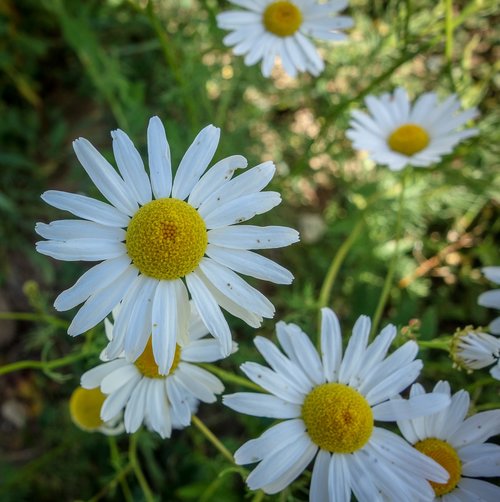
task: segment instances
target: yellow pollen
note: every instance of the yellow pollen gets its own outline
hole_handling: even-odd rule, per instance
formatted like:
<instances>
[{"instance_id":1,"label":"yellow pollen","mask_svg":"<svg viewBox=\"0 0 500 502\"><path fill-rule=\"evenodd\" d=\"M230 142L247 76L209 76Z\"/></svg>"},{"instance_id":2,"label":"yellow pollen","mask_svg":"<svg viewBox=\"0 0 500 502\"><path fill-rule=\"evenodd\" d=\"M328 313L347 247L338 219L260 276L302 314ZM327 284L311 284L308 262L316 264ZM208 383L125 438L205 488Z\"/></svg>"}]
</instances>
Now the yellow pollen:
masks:
<instances>
[{"instance_id":1,"label":"yellow pollen","mask_svg":"<svg viewBox=\"0 0 500 502\"><path fill-rule=\"evenodd\" d=\"M423 150L429 143L429 135L423 128L415 124L406 124L399 127L392 132L388 139L388 146L394 151L410 156Z\"/></svg>"},{"instance_id":2,"label":"yellow pollen","mask_svg":"<svg viewBox=\"0 0 500 502\"><path fill-rule=\"evenodd\" d=\"M267 6L263 14L263 24L268 31L278 36L283 37L291 36L298 30L302 23L302 14L298 7L291 2L287 1L277 1Z\"/></svg>"},{"instance_id":3,"label":"yellow pollen","mask_svg":"<svg viewBox=\"0 0 500 502\"><path fill-rule=\"evenodd\" d=\"M154 357L151 337L150 337L143 352L134 363L135 365L144 376L150 378L165 378L165 375L159 374L159 369ZM176 344L176 348L172 365L168 375L174 372L180 362L181 350L180 346Z\"/></svg>"},{"instance_id":4,"label":"yellow pollen","mask_svg":"<svg viewBox=\"0 0 500 502\"><path fill-rule=\"evenodd\" d=\"M369 439L373 430L373 414L370 406L364 397L354 389L343 384L335 383L326 383L316 387L306 396L302 408L302 417L311 440L321 448L334 453L351 453L363 447Z\"/></svg>"},{"instance_id":5,"label":"yellow pollen","mask_svg":"<svg viewBox=\"0 0 500 502\"><path fill-rule=\"evenodd\" d=\"M70 398L69 404L70 414L73 421L80 429L87 431L94 431L104 424L100 416L100 412L106 396L101 392L99 388L89 389L78 387L73 392Z\"/></svg>"},{"instance_id":6,"label":"yellow pollen","mask_svg":"<svg viewBox=\"0 0 500 502\"><path fill-rule=\"evenodd\" d=\"M447 483L437 483L429 481L434 490L436 496L438 497L453 491L457 485L461 477L461 472L462 468L460 459L455 449L448 443L442 440L434 438L428 438L424 440L417 442L414 446L417 450L431 458L442 466L448 472L450 477Z\"/></svg>"},{"instance_id":7,"label":"yellow pollen","mask_svg":"<svg viewBox=\"0 0 500 502\"><path fill-rule=\"evenodd\" d=\"M186 202L172 198L165 198L152 201L140 208L133 217L127 229L126 240L127 252L140 272L148 276L162 280L171 280L180 278L192 272L200 262L205 252L207 245L207 233L205 223L196 210Z\"/></svg>"}]
</instances>

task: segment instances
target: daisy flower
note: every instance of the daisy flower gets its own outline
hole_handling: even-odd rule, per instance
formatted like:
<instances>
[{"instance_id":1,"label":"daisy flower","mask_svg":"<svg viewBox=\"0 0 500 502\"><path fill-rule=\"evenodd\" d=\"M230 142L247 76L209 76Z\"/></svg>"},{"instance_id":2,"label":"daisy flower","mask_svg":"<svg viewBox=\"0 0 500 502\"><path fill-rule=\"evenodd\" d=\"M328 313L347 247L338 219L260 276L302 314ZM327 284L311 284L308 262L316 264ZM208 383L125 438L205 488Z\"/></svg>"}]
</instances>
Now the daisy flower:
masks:
<instances>
[{"instance_id":1,"label":"daisy flower","mask_svg":"<svg viewBox=\"0 0 500 502\"><path fill-rule=\"evenodd\" d=\"M225 357L231 352L231 332L220 307L255 327L260 326L263 317L270 318L274 315L274 307L267 298L241 278L238 273L281 284L290 284L294 277L288 270L250 250L282 247L298 241L298 233L289 227L237 225L270 210L282 201L277 192L261 192L275 174L273 162L265 162L232 179L235 169L247 167L246 159L238 155L225 158L214 165L204 174L218 146L220 130L211 125L201 131L183 157L173 179L169 146L161 120L153 116L148 127L149 177L138 152L127 135L121 129L112 132L114 154L120 175L87 140L80 138L73 143L76 156L98 189L110 204L81 195L50 190L44 193L41 199L53 206L70 212L83 220L64 220L36 224L36 233L49 240L36 243L39 252L60 260L103 261L82 275L73 286L59 295L53 304L58 311L66 311L84 302L67 330L71 336L81 334L101 321L121 302L123 307L116 321L116 334L108 351L109 358L115 357L124 350L129 360L136 360L144 350L151 334L154 357L162 374L168 374L174 360L177 335L186 342L190 296L209 331L220 341Z\"/></svg>"},{"instance_id":2,"label":"daisy flower","mask_svg":"<svg viewBox=\"0 0 500 502\"><path fill-rule=\"evenodd\" d=\"M478 299L478 304L482 306L495 309L500 310L500 289L494 289L481 294ZM483 273L487 279L496 284L500 284L500 266L491 266L482 268ZM498 317L489 325L489 331L494 334L500 334L500 317Z\"/></svg>"},{"instance_id":3,"label":"daisy flower","mask_svg":"<svg viewBox=\"0 0 500 502\"><path fill-rule=\"evenodd\" d=\"M220 380L207 371L191 363L212 362L223 358L220 345L216 340L204 338L208 331L192 306L189 329L188 342L176 344L174 361L168 375L161 374L153 356L151 339L149 339L142 354L133 362L127 360L124 353L114 360L109 360L106 348L101 355L101 360L106 362L82 374L81 383L82 387L102 392L104 396L100 417L104 422L124 411L124 422L125 430L130 433L136 432L142 423L165 438L170 437L172 428L181 429L190 424L192 414L196 412L199 401L210 403L215 402L216 394L220 394L224 388ZM118 327L105 319L106 333L111 344ZM232 351L236 350L234 343Z\"/></svg>"},{"instance_id":4,"label":"daisy flower","mask_svg":"<svg viewBox=\"0 0 500 502\"><path fill-rule=\"evenodd\" d=\"M123 423L119 414L114 417L110 417L109 421L104 421L100 416L101 409L106 397L98 388L94 389L86 389L78 386L73 392L70 398L69 405L70 415L74 424L81 429L87 432L101 432L107 435L116 435L124 431Z\"/></svg>"},{"instance_id":5,"label":"daisy flower","mask_svg":"<svg viewBox=\"0 0 500 502\"><path fill-rule=\"evenodd\" d=\"M368 345L371 321L367 316L361 316L354 326L352 336L342 357L342 338L338 320L330 309L324 308L322 312L321 343L321 358L306 334L293 324L277 323L277 336L286 356L270 341L261 337L254 339L257 348L272 369L252 362L242 364L242 369L251 380L271 394L239 393L223 396L223 403L236 411L252 415L285 420L267 430L258 438L247 442L234 453L237 464L259 463L246 480L250 489L261 489L270 494L279 492L295 480L315 457L310 489L310 501L321 502L341 502L351 500L351 491L359 501L389 500L400 501L402 492L407 494L407 500L417 501L431 498L433 493L425 478L444 483L448 478L445 470L415 450L396 434L374 425L374 421L395 421L402 418L415 418L441 409L450 403L446 396L434 395L427 401L420 397L407 400L393 398L415 380L422 367L422 362L415 359L418 349L417 344L411 340L387 357L387 352L396 334L395 326L389 325Z\"/></svg>"},{"instance_id":6,"label":"daisy flower","mask_svg":"<svg viewBox=\"0 0 500 502\"><path fill-rule=\"evenodd\" d=\"M469 394L462 390L453 395L449 407L435 414L422 418L398 421L398 425L405 438L419 451L433 459L445 468L449 474L449 480L445 483L430 482L435 494L434 500L445 502L473 501L494 502L500 500L500 487L475 477L500 477L500 445L484 442L489 438L500 433L500 410L482 412L465 419L469 406ZM410 396L419 397L436 394L451 396L449 383L441 381L435 387L432 393L426 394L422 386L416 384L412 386Z\"/></svg>"},{"instance_id":7,"label":"daisy flower","mask_svg":"<svg viewBox=\"0 0 500 502\"><path fill-rule=\"evenodd\" d=\"M451 346L451 355L454 361L455 366L471 371L494 365L490 370L490 374L495 378L500 380L500 338L491 335L480 330L474 330L471 326L462 330L458 330L454 335Z\"/></svg>"},{"instance_id":8,"label":"daisy flower","mask_svg":"<svg viewBox=\"0 0 500 502\"><path fill-rule=\"evenodd\" d=\"M346 133L356 149L367 150L375 162L388 165L391 170L398 171L409 165L419 167L427 167L439 161L443 155L450 153L459 142L478 133L477 129L456 130L479 113L474 108L455 114L460 109L460 103L456 95L452 95L443 102L438 103L436 94L431 92L421 95L412 107L406 91L402 88L397 88L393 94L384 94L378 98L370 95L364 99L370 115L354 109L350 123L351 128Z\"/></svg>"},{"instance_id":9,"label":"daisy flower","mask_svg":"<svg viewBox=\"0 0 500 502\"><path fill-rule=\"evenodd\" d=\"M231 3L246 9L221 13L217 17L218 27L232 31L223 39L224 45L233 46L233 52L238 55L245 55L244 64L250 66L262 60L261 70L264 76L269 77L277 57L279 57L285 72L294 77L300 72L308 72L316 77L324 70L324 63L309 38L338 41L348 38L339 31L353 26L352 17L335 15L347 6L347 0L334 0L320 3L316 0L293 0L287 1L277 0L230 0Z\"/></svg>"}]
</instances>

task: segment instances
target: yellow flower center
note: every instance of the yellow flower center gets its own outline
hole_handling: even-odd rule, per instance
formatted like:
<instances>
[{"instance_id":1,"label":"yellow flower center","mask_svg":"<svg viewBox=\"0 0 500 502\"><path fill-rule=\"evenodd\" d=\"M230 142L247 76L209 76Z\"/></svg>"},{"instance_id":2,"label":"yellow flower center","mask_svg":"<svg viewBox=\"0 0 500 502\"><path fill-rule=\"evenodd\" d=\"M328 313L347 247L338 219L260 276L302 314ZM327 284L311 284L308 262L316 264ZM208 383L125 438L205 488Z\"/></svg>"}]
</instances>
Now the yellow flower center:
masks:
<instances>
[{"instance_id":1,"label":"yellow flower center","mask_svg":"<svg viewBox=\"0 0 500 502\"><path fill-rule=\"evenodd\" d=\"M100 412L106 396L101 392L99 388L89 389L78 387L73 392L70 398L69 406L71 418L76 425L83 430L88 431L94 431L104 424L100 416Z\"/></svg>"},{"instance_id":2,"label":"yellow flower center","mask_svg":"<svg viewBox=\"0 0 500 502\"><path fill-rule=\"evenodd\" d=\"M388 146L394 151L410 156L423 150L429 143L430 138L427 132L421 127L415 124L406 124L399 127L391 133L388 139Z\"/></svg>"},{"instance_id":3,"label":"yellow flower center","mask_svg":"<svg viewBox=\"0 0 500 502\"><path fill-rule=\"evenodd\" d=\"M293 35L299 28L302 23L302 14L298 7L288 1L276 1L267 6L263 14L263 23L267 31L281 37L285 37Z\"/></svg>"},{"instance_id":4,"label":"yellow flower center","mask_svg":"<svg viewBox=\"0 0 500 502\"><path fill-rule=\"evenodd\" d=\"M151 336L150 337L143 352L134 363L135 365L144 376L150 378L165 378L165 375L160 374L158 365L156 363L153 352ZM181 348L177 343L172 365L170 370L169 375L175 371L180 361L181 353Z\"/></svg>"},{"instance_id":5,"label":"yellow flower center","mask_svg":"<svg viewBox=\"0 0 500 502\"><path fill-rule=\"evenodd\" d=\"M414 446L417 450L431 458L442 466L448 472L450 477L447 483L437 483L429 481L434 490L436 496L441 496L454 490L458 483L461 477L461 461L455 449L448 443L442 440L434 438L428 438L424 440L417 442Z\"/></svg>"},{"instance_id":6,"label":"yellow flower center","mask_svg":"<svg viewBox=\"0 0 500 502\"><path fill-rule=\"evenodd\" d=\"M171 280L180 278L190 273L197 267L205 252L207 245L207 233L204 221L195 209L186 202L172 198L165 198L152 201L140 208L133 217L127 229L126 240L127 251L135 266L145 275L162 280Z\"/></svg>"},{"instance_id":7,"label":"yellow flower center","mask_svg":"<svg viewBox=\"0 0 500 502\"><path fill-rule=\"evenodd\" d=\"M302 408L302 417L311 440L321 448L334 453L351 453L363 447L371 436L373 429L373 414L370 406L364 397L354 389L343 384L335 383L326 383L316 387L306 396Z\"/></svg>"}]
</instances>

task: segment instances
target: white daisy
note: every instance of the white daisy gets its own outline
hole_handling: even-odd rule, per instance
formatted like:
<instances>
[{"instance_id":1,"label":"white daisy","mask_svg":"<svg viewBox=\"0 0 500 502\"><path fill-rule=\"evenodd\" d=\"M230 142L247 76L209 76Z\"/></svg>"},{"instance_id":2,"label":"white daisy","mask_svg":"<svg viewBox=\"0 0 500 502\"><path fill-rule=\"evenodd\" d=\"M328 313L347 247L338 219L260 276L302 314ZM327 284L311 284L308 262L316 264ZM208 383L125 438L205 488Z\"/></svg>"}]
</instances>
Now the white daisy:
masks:
<instances>
[{"instance_id":1,"label":"white daisy","mask_svg":"<svg viewBox=\"0 0 500 502\"><path fill-rule=\"evenodd\" d=\"M238 464L260 462L246 480L251 489L262 489L269 494L279 492L295 480L315 457L310 489L310 501L321 502L341 502L351 500L351 491L359 501L401 500L401 494L406 493L407 500L418 501L432 498L432 491L425 479L429 476L440 482L447 480L446 471L410 447L402 438L387 430L374 426L374 421L388 421L421 416L442 409L450 402L446 396L433 395L431 399L390 400L413 382L422 368L422 362L414 359L419 348L415 342L409 341L386 358L387 352L396 334L395 326L389 325L368 345L371 321L362 315L355 324L352 336L342 358L342 339L339 323L334 313L326 308L322 310L321 345L321 359L308 336L293 324L277 323L277 336L286 356L270 341L257 336L254 343L272 369L255 363L244 363L241 368L249 378L272 394L240 393L223 396L223 403L236 411L252 415L286 420L265 431L259 438L247 442L235 452L235 459Z\"/></svg>"},{"instance_id":2,"label":"white daisy","mask_svg":"<svg viewBox=\"0 0 500 502\"><path fill-rule=\"evenodd\" d=\"M449 481L442 484L431 482L435 495L434 500L445 502L466 502L470 501L497 502L500 498L500 487L474 477L500 477L500 445L484 442L492 436L500 434L500 410L482 412L465 419L469 406L469 394L462 390L453 395L449 407L435 414L422 418L397 421L403 435L416 449L432 458L449 472ZM410 396L419 397L439 394L449 396L451 395L449 383L440 381L435 387L432 393L426 394L422 386L417 384L412 386Z\"/></svg>"},{"instance_id":3,"label":"white daisy","mask_svg":"<svg viewBox=\"0 0 500 502\"><path fill-rule=\"evenodd\" d=\"M347 7L347 0L332 0L320 3L316 0L230 0L231 3L246 9L221 13L217 17L218 27L232 31L222 40L226 46L234 46L233 51L236 55L245 55L244 64L250 66L262 60L262 72L265 77L269 77L277 56L281 61L285 72L294 77L300 72L308 72L317 77L324 69L323 61L308 37L324 40L340 41L348 37L339 31L353 26L352 18L345 16L336 16L337 12Z\"/></svg>"},{"instance_id":4,"label":"white daisy","mask_svg":"<svg viewBox=\"0 0 500 502\"><path fill-rule=\"evenodd\" d=\"M454 361L455 366L471 371L494 365L490 370L490 374L495 378L500 380L500 338L483 332L480 330L475 330L471 327L467 327L462 330L458 330L454 335L451 346L451 355Z\"/></svg>"},{"instance_id":5,"label":"white daisy","mask_svg":"<svg viewBox=\"0 0 500 502\"><path fill-rule=\"evenodd\" d=\"M101 419L107 421L124 410L124 423L126 432L133 433L144 423L151 429L159 433L163 438L170 437L172 428L184 428L190 424L192 414L196 412L199 400L210 404L216 400L216 394L220 394L225 388L220 380L207 371L191 363L212 362L223 358L220 345L216 340L203 338L208 333L200 318L192 307L189 330L189 340L185 344L181 342L176 347L174 360L168 376L161 375L153 356L151 338L147 343L143 353L133 362L128 361L124 353L109 362L105 348L100 359L106 362L86 372L81 379L81 384L84 388L91 389L99 388L106 397L102 405ZM113 325L106 319L106 333L111 344L118 325ZM232 351L236 350L234 343Z\"/></svg>"},{"instance_id":6,"label":"white daisy","mask_svg":"<svg viewBox=\"0 0 500 502\"><path fill-rule=\"evenodd\" d=\"M494 289L481 294L478 299L478 304L482 306L495 309L500 310L500 289ZM500 266L491 266L489 267L484 267L482 270L486 278L496 284L500 284ZM489 325L489 332L496 334L500 334L500 315Z\"/></svg>"},{"instance_id":7,"label":"white daisy","mask_svg":"<svg viewBox=\"0 0 500 502\"><path fill-rule=\"evenodd\" d=\"M109 435L113 435L120 434L124 429L123 422L120 413L106 421L101 419L100 414L102 406L106 397L98 388L94 389L86 389L78 386L73 392L69 401L69 409L71 418L74 424L81 429L87 432L93 432L97 431Z\"/></svg>"},{"instance_id":8,"label":"white daisy","mask_svg":"<svg viewBox=\"0 0 500 502\"><path fill-rule=\"evenodd\" d=\"M220 130L211 125L202 130L184 155L173 180L169 147L163 126L158 117L152 117L148 129L149 178L138 152L127 135L122 130L112 131L114 154L121 176L87 140L80 138L73 143L76 155L89 176L111 205L85 196L57 191L48 191L41 196L44 201L60 209L69 211L84 220L61 220L35 226L37 233L49 240L37 242L37 250L54 258L64 260L104 261L85 272L73 286L59 295L54 305L57 310L66 311L85 301L67 331L72 336L83 333L104 319L121 300L124 307L116 320L117 333L107 353L115 358L123 349L130 360L135 360L142 353L151 334L154 354L162 374L167 374L173 362L178 335L185 340L189 316L189 294L209 330L220 342L227 357L231 350L231 332L219 306L253 326L259 327L263 317L271 318L275 309L266 297L241 278L236 272L281 284L289 284L294 279L290 272L272 261L249 250L286 246L298 240L298 233L288 227L237 225L280 204L280 195L275 192L261 192L275 174L273 162L265 162L232 179L234 171L247 165L245 158L237 155L220 160L204 174L218 145Z\"/></svg>"},{"instance_id":9,"label":"white daisy","mask_svg":"<svg viewBox=\"0 0 500 502\"><path fill-rule=\"evenodd\" d=\"M478 133L477 129L455 130L478 115L477 110L473 108L454 115L460 109L460 103L456 95L452 95L442 103L438 103L436 94L431 92L421 95L412 107L406 91L402 88L397 88L392 95L387 93L378 98L371 95L365 98L366 105L371 115L357 110L352 111L351 128L346 133L356 149L367 150L375 162L388 165L391 170L398 171L409 165L419 167L427 167L439 161L443 155L450 153L459 142Z\"/></svg>"}]
</instances>

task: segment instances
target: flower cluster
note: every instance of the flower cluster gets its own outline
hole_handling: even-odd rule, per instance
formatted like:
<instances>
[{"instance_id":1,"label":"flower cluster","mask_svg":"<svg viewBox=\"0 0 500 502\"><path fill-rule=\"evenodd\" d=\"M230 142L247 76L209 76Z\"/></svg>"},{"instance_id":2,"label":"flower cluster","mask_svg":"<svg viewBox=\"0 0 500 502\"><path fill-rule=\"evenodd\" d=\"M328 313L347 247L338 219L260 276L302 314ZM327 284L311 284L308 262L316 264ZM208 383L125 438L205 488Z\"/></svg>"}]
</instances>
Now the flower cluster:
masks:
<instances>
[{"instance_id":1,"label":"flower cluster","mask_svg":"<svg viewBox=\"0 0 500 502\"><path fill-rule=\"evenodd\" d=\"M67 331L75 337L104 322L107 344L100 356L101 363L85 372L69 403L71 418L80 429L108 434L135 433L142 425L166 439L191 423L200 403L213 403L224 390L222 381L208 370L206 364L222 360L237 350L224 310L255 329L276 313L272 302L240 275L284 285L292 283L293 273L255 250L283 248L299 241L298 231L284 226L254 226L245 222L276 207L282 201L279 192L265 190L277 170L271 160L247 169L247 160L238 154L213 162L221 131L212 125L202 128L174 170L167 136L159 117L151 117L147 130L148 168L130 138L121 129L111 132L116 170L87 139L79 138L73 144L76 156L106 202L83 195L50 190L41 195L45 203L78 217L37 224L35 230L44 240L36 243L38 252L59 260L98 262L55 299L55 310L67 311L81 305ZM319 351L298 325L276 322L276 335L282 350L266 337L256 336L253 343L268 365L246 362L240 368L263 392L239 392L223 396L224 405L240 413L280 420L257 438L247 441L233 455L237 465L258 464L245 480L249 488L271 494L280 493L312 465L309 497L312 502L366 501L433 500L499 500L500 488L477 477L499 476L500 446L485 441L500 432L500 410L488 411L469 416L469 395L463 390L452 395L449 383L440 381L429 394L416 381L423 368L414 339L394 345L398 329L390 324L371 340L371 318L360 316L349 337L343 336L338 318L330 308L322 308ZM393 92L364 98L368 113L353 109L347 135L356 149L367 151L373 161L394 171L435 165L461 141L478 134L478 129L462 127L477 115L475 107L460 112L460 100L455 94L440 102L435 92L424 93L412 104L406 90L398 86ZM231 31L223 40L249 66L261 61L263 76L270 77L277 61L291 78L302 72L320 75L325 63L309 38L335 42L347 38L343 31L353 26L353 18L337 14L348 6L346 0L229 0L241 9L218 14L218 27ZM500 381L500 336L500 316L485 330L468 327L454 334L451 350L455 365L470 371L491 366L491 375ZM481 294L479 305L500 309L500 289ZM500 285L500 267L485 267L484 275Z\"/></svg>"}]
</instances>

